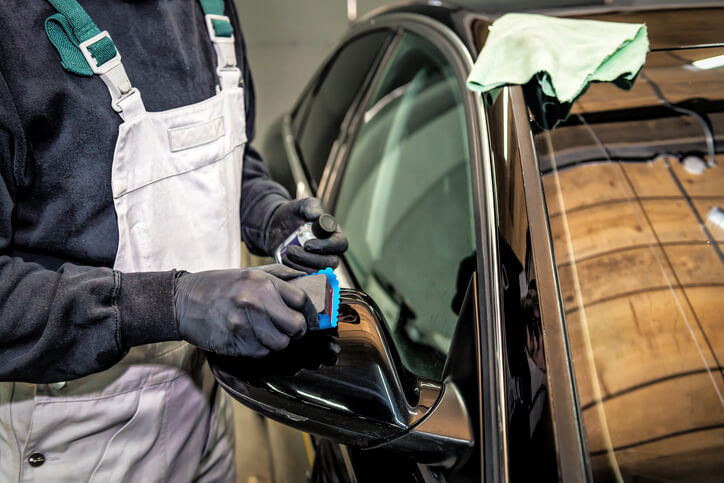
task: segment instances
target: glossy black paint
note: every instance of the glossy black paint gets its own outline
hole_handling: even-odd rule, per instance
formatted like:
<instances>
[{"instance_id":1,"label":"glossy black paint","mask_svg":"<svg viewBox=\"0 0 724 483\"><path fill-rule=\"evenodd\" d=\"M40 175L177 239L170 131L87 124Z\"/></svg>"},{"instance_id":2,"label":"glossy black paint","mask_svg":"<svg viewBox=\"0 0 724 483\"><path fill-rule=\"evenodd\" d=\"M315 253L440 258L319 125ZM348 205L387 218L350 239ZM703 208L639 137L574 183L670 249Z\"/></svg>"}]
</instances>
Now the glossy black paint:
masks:
<instances>
[{"instance_id":1,"label":"glossy black paint","mask_svg":"<svg viewBox=\"0 0 724 483\"><path fill-rule=\"evenodd\" d=\"M536 262L532 249L531 233L521 168L522 162L519 134L514 125L515 115L523 115L527 113L515 113L513 101L502 97L512 95L506 92L486 111L490 121L491 153L499 202L497 211L499 260L501 276L501 320L504 331L504 340L507 394L508 398L506 407L509 475L512 481L527 481L533 478L545 481L557 481L555 446L553 438L544 340L539 301Z\"/></svg>"},{"instance_id":2,"label":"glossy black paint","mask_svg":"<svg viewBox=\"0 0 724 483\"><path fill-rule=\"evenodd\" d=\"M437 400L442 388L440 383L414 378L404 371L374 302L363 293L342 289L339 326L336 330L311 333L290 344L289 348L263 359L227 358L210 355L209 361L216 378L225 390L241 403L266 416L303 431L331 438L338 442L361 447L374 446L395 438L404 433L427 413ZM341 349L337 355L330 348L330 341L336 342Z\"/></svg>"}]
</instances>

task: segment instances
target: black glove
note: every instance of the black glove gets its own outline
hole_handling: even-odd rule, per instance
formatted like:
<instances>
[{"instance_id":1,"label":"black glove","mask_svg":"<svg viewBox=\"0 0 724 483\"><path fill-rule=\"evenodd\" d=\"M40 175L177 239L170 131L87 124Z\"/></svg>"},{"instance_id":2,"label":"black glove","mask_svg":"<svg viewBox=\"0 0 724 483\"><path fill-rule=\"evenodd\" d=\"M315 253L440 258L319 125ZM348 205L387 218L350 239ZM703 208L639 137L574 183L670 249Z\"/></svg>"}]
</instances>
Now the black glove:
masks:
<instances>
[{"instance_id":1,"label":"black glove","mask_svg":"<svg viewBox=\"0 0 724 483\"><path fill-rule=\"evenodd\" d=\"M339 229L327 239L316 239L308 241L303 248L296 245L289 246L282 257L282 262L292 268L310 273L329 267L336 268L339 263L339 256L348 248L348 242L346 237ZM276 209L270 220L266 236L266 252L272 254L286 239L291 233L304 223L314 221L324 213L320 201L316 198L306 198L287 202Z\"/></svg>"},{"instance_id":2,"label":"black glove","mask_svg":"<svg viewBox=\"0 0 724 483\"><path fill-rule=\"evenodd\" d=\"M281 265L269 265L262 267L189 273L181 272L175 282L175 301L176 317L181 338L203 349L229 356L265 357L271 350L283 350L293 338L299 338L305 333L308 323L316 323L317 313L306 293L286 281L304 274Z\"/></svg>"}]
</instances>

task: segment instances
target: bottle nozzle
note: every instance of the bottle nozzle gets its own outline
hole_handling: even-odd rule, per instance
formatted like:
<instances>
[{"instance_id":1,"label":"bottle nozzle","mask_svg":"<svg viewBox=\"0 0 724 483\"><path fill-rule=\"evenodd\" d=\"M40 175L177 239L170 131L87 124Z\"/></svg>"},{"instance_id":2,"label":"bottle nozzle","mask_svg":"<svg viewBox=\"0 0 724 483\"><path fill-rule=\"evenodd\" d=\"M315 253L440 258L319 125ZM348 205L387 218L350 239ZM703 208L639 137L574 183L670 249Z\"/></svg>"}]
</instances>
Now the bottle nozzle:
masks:
<instances>
[{"instance_id":1,"label":"bottle nozzle","mask_svg":"<svg viewBox=\"0 0 724 483\"><path fill-rule=\"evenodd\" d=\"M325 239L330 237L337 229L337 224L335 219L332 215L324 213L312 223L312 234L319 239Z\"/></svg>"}]
</instances>

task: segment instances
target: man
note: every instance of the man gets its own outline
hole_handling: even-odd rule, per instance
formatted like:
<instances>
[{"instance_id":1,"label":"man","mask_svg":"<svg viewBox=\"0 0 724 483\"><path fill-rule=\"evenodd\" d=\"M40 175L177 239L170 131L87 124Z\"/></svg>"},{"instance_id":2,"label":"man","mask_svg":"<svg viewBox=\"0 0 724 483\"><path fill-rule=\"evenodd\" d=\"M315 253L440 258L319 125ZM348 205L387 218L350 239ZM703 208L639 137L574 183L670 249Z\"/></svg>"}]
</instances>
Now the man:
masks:
<instances>
[{"instance_id":1,"label":"man","mask_svg":"<svg viewBox=\"0 0 724 483\"><path fill-rule=\"evenodd\" d=\"M232 2L219 0L79 0L14 0L0 4L0 317L0 381L0 424L0 481L234 481L232 423L229 408L211 376L200 348L227 355L261 357L303 335L307 322L317 317L307 296L287 281L305 272L336 265L347 243L342 233L287 250L283 265L239 270L241 238L253 252L270 254L297 226L321 215L317 199L290 201L287 192L269 179L258 154L246 144L254 138L254 97L241 31Z\"/></svg>"}]
</instances>

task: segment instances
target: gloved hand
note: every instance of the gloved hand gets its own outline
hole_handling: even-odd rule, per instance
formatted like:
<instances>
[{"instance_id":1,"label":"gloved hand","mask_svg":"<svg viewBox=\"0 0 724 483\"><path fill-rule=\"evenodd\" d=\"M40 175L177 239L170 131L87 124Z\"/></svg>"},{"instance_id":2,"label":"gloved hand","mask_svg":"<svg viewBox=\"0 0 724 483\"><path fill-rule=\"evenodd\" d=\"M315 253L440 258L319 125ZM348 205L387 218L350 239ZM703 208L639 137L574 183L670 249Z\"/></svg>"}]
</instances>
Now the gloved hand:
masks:
<instances>
[{"instance_id":1,"label":"gloved hand","mask_svg":"<svg viewBox=\"0 0 724 483\"><path fill-rule=\"evenodd\" d=\"M303 248L295 245L288 247L281 260L284 264L295 269L311 273L328 267L335 268L339 265L339 256L348 248L348 242L346 237L339 229L327 239L316 239L308 241ZM286 239L291 233L304 223L314 221L324 213L321 203L317 198L305 198L297 200L292 200L280 206L272 215L266 235L266 252L272 254Z\"/></svg>"},{"instance_id":2,"label":"gloved hand","mask_svg":"<svg viewBox=\"0 0 724 483\"><path fill-rule=\"evenodd\" d=\"M286 348L291 339L300 337L305 333L308 322L316 323L317 313L306 293L286 281L304 274L281 265L269 265L255 268L210 271L195 273L182 273L177 277L175 285L175 307L179 333L181 338L203 349L229 356L265 357L272 350L280 350Z\"/></svg>"}]
</instances>

